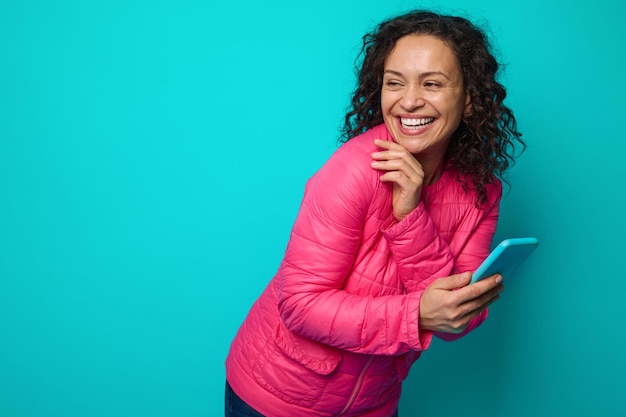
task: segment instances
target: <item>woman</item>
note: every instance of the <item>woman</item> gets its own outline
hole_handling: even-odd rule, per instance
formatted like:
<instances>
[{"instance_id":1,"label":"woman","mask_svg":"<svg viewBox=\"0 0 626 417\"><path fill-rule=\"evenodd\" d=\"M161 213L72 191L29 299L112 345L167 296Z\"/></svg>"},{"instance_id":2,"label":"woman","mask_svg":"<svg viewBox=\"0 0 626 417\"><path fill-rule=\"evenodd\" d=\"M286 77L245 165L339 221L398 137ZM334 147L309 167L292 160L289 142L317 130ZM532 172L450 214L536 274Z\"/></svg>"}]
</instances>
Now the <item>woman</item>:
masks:
<instances>
[{"instance_id":1,"label":"woman","mask_svg":"<svg viewBox=\"0 0 626 417\"><path fill-rule=\"evenodd\" d=\"M382 23L373 34L364 36L364 58L344 130L345 142L308 182L300 211L293 228L286 252L277 274L254 305L235 338L227 359L226 416L358 416L387 417L396 415L403 381L411 365L430 344L434 335L449 341L465 335L486 319L487 309L503 288L497 275L468 286L472 272L488 254L497 223L501 184L498 178L509 165L514 142L522 144L512 111L502 104L506 90L496 81L497 63L482 32L465 19L418 10Z\"/></svg>"}]
</instances>

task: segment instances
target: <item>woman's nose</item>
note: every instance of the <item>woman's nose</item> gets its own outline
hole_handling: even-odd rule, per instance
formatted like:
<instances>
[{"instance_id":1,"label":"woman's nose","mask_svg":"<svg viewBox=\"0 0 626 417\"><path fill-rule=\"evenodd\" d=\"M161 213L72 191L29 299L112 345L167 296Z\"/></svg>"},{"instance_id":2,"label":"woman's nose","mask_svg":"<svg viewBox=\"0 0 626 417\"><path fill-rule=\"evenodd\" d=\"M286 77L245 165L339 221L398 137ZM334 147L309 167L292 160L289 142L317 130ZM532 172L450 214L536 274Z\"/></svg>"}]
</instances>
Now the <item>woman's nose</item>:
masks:
<instances>
[{"instance_id":1,"label":"woman's nose","mask_svg":"<svg viewBox=\"0 0 626 417\"><path fill-rule=\"evenodd\" d=\"M425 103L423 96L423 92L418 86L413 88L408 88L404 91L401 102L402 107L406 110L409 111L422 107Z\"/></svg>"}]
</instances>

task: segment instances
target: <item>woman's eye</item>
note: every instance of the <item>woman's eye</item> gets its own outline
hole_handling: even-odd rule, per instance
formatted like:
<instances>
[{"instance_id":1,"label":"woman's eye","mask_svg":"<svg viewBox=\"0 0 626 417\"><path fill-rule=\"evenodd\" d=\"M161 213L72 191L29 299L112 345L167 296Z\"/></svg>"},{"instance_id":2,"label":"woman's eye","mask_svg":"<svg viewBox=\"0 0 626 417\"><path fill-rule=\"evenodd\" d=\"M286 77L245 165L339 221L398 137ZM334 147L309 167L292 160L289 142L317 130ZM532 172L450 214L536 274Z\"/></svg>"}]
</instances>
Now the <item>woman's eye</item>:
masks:
<instances>
[{"instance_id":1,"label":"woman's eye","mask_svg":"<svg viewBox=\"0 0 626 417\"><path fill-rule=\"evenodd\" d=\"M428 81L424 83L424 86L428 88L438 88L442 87L442 84L438 82L430 81Z\"/></svg>"},{"instance_id":2,"label":"woman's eye","mask_svg":"<svg viewBox=\"0 0 626 417\"><path fill-rule=\"evenodd\" d=\"M389 80L384 83L389 87L399 87L401 85L400 82L392 80Z\"/></svg>"}]
</instances>

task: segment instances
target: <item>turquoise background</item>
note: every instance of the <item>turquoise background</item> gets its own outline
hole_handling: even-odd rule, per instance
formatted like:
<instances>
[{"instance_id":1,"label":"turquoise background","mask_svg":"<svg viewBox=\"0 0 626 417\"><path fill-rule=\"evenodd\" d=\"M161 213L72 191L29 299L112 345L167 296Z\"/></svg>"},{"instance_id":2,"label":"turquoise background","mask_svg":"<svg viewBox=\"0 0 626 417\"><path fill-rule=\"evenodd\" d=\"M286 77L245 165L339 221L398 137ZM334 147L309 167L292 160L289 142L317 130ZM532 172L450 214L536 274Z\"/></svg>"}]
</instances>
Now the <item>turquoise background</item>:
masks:
<instances>
[{"instance_id":1,"label":"turquoise background","mask_svg":"<svg viewBox=\"0 0 626 417\"><path fill-rule=\"evenodd\" d=\"M290 1L59 1L5 0L0 3L0 415L4 417L223 416L224 358L237 327L279 264L307 179L337 147L338 129L354 83L353 64L363 34L381 20L414 7L430 7L487 22L506 70L503 79L529 148L508 176L513 187L504 196L497 238L536 235L542 243L491 311L491 318L477 331L457 343L436 342L411 371L401 404L402 416L625 416L626 281L623 276L624 191L626 139L623 133L626 53L625 11L621 1L388 1L356 0L297 3Z\"/></svg>"}]
</instances>

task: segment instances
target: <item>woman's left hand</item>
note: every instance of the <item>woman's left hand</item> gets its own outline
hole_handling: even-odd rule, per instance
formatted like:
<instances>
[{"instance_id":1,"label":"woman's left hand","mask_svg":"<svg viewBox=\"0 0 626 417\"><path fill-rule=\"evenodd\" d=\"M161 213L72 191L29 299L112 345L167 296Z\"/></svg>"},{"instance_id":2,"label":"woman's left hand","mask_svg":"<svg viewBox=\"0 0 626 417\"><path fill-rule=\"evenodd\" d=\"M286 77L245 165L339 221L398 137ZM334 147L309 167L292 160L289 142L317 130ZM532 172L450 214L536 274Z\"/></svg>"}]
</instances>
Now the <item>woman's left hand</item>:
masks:
<instances>
[{"instance_id":1,"label":"woman's left hand","mask_svg":"<svg viewBox=\"0 0 626 417\"><path fill-rule=\"evenodd\" d=\"M502 278L499 274L495 274L490 277L469 285L471 278L470 272L439 278L429 285L423 293L420 301L419 318L419 328L438 332L460 334L466 329L472 319L476 317L495 301L499 298L499 294L503 289Z\"/></svg>"},{"instance_id":2,"label":"woman's left hand","mask_svg":"<svg viewBox=\"0 0 626 417\"><path fill-rule=\"evenodd\" d=\"M375 139L374 144L384 150L372 153L372 168L382 171L387 171L379 178L383 182L393 182L393 210L395 218L400 221L410 213L419 204L424 177L424 173L421 165L406 148L395 142Z\"/></svg>"}]
</instances>

